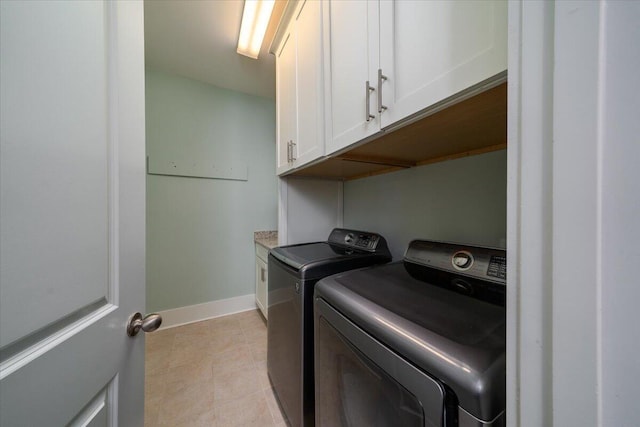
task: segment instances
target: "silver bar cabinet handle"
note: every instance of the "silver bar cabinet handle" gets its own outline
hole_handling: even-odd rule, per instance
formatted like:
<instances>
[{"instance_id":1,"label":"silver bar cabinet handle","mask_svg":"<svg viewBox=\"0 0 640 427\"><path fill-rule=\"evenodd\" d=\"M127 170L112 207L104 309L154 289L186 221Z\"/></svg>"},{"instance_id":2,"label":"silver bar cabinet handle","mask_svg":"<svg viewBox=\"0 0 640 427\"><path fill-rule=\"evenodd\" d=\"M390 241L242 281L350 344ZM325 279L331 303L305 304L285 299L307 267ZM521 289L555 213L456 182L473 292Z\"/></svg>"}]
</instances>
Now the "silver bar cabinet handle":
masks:
<instances>
[{"instance_id":1,"label":"silver bar cabinet handle","mask_svg":"<svg viewBox=\"0 0 640 427\"><path fill-rule=\"evenodd\" d=\"M287 162L290 163L291 161L291 141L288 141L287 144Z\"/></svg>"},{"instance_id":2,"label":"silver bar cabinet handle","mask_svg":"<svg viewBox=\"0 0 640 427\"><path fill-rule=\"evenodd\" d=\"M372 87L371 88L369 81L366 81L366 121L368 122L375 118L375 115L370 114L370 93L376 89Z\"/></svg>"},{"instance_id":3,"label":"silver bar cabinet handle","mask_svg":"<svg viewBox=\"0 0 640 427\"><path fill-rule=\"evenodd\" d=\"M294 147L298 146L297 145L295 142L291 141L291 160L292 162L296 160L297 158L294 154Z\"/></svg>"},{"instance_id":4,"label":"silver bar cabinet handle","mask_svg":"<svg viewBox=\"0 0 640 427\"><path fill-rule=\"evenodd\" d=\"M382 70L378 68L378 92L377 96L378 100L378 113L382 113L383 111L387 109L387 107L382 104L382 82L387 80L386 76L382 74Z\"/></svg>"}]
</instances>

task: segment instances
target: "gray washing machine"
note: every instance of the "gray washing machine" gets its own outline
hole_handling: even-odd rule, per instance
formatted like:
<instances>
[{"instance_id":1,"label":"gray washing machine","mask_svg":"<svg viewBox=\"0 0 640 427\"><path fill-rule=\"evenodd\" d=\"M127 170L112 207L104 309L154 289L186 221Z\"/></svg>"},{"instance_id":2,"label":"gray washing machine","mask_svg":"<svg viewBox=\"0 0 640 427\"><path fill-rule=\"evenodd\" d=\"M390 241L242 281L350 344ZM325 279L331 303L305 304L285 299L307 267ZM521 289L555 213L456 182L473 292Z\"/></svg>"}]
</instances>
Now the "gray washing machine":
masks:
<instances>
[{"instance_id":1,"label":"gray washing machine","mask_svg":"<svg viewBox=\"0 0 640 427\"><path fill-rule=\"evenodd\" d=\"M505 353L506 327L505 308L506 254L505 250L429 241L412 241L403 261L337 274L320 281L315 288L314 308L315 328L316 425L321 427L400 426L436 426L440 427L501 426L505 425Z\"/></svg>"},{"instance_id":2,"label":"gray washing machine","mask_svg":"<svg viewBox=\"0 0 640 427\"><path fill-rule=\"evenodd\" d=\"M268 259L268 341L267 365L269 377L290 425L295 426L314 426L313 309L313 291L317 281L332 274L391 261L391 256L384 238L375 233L335 228L331 233L327 241L301 244L278 247L271 250Z\"/></svg>"}]
</instances>

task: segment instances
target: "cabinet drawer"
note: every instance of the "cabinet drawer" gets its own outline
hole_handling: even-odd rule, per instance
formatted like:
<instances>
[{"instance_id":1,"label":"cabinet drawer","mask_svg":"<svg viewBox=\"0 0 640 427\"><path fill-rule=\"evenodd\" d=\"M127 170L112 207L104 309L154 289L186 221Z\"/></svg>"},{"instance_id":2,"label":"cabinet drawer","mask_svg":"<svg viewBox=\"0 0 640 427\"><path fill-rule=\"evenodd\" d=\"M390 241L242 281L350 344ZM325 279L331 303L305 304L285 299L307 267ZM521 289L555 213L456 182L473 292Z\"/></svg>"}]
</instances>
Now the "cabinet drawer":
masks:
<instances>
[{"instance_id":1,"label":"cabinet drawer","mask_svg":"<svg viewBox=\"0 0 640 427\"><path fill-rule=\"evenodd\" d=\"M267 263L269 250L260 244L256 243L256 255L265 262Z\"/></svg>"}]
</instances>

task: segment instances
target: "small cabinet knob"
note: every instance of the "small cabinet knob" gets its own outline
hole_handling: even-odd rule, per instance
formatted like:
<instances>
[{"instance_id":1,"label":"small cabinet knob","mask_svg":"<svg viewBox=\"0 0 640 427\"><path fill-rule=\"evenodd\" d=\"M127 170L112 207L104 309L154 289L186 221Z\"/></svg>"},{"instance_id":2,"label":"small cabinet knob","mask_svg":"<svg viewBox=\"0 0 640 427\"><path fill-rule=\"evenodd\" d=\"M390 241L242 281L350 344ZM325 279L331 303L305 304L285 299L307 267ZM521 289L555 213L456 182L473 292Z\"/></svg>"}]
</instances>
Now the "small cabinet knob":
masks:
<instances>
[{"instance_id":1,"label":"small cabinet knob","mask_svg":"<svg viewBox=\"0 0 640 427\"><path fill-rule=\"evenodd\" d=\"M131 315L127 323L127 334L131 337L136 336L141 329L145 332L152 332L158 329L162 322L162 318L159 314L155 313L148 314L143 318L141 312L137 312Z\"/></svg>"}]
</instances>

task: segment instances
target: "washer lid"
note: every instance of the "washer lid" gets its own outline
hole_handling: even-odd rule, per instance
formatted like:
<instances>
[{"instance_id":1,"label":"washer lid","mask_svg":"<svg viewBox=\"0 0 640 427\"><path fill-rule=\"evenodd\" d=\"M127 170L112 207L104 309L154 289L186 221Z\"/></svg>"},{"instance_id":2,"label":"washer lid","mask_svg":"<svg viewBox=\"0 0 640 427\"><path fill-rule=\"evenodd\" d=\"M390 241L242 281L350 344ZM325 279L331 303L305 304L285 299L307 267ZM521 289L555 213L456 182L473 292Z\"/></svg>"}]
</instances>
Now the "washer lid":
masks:
<instances>
[{"instance_id":1,"label":"washer lid","mask_svg":"<svg viewBox=\"0 0 640 427\"><path fill-rule=\"evenodd\" d=\"M324 263L336 261L345 258L366 255L369 253L322 242L317 242L279 247L272 249L271 252L276 258L297 270L311 263Z\"/></svg>"},{"instance_id":2,"label":"washer lid","mask_svg":"<svg viewBox=\"0 0 640 427\"><path fill-rule=\"evenodd\" d=\"M359 259L352 268L378 263L391 261L391 256L385 239L377 233L357 230L334 228L330 234L326 242L305 243L278 247L271 250L271 254L276 258L287 265L299 271L309 269L315 266L326 266L332 263L340 263L344 266L335 271L344 271L348 259ZM373 255L378 255L371 257L371 262L362 264L362 259Z\"/></svg>"},{"instance_id":3,"label":"washer lid","mask_svg":"<svg viewBox=\"0 0 640 427\"><path fill-rule=\"evenodd\" d=\"M461 277L439 270L432 279L440 282L436 284L417 278L407 270L403 261L390 264L338 274L320 281L316 286L316 298L322 298L365 331L435 378L439 379L456 393L461 407L479 419L490 421L505 409L505 310L503 306L459 293L455 282L451 288L444 287L444 281Z\"/></svg>"}]
</instances>

